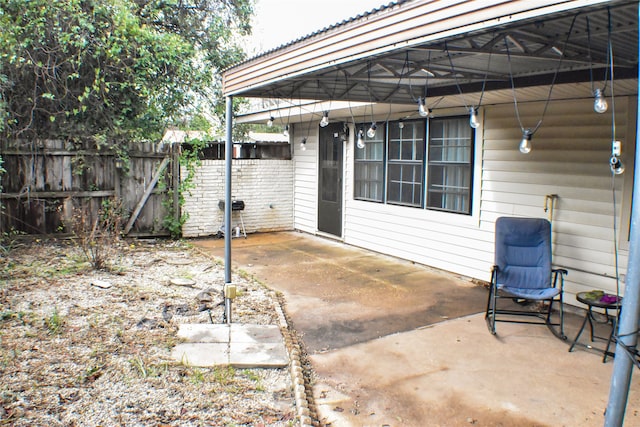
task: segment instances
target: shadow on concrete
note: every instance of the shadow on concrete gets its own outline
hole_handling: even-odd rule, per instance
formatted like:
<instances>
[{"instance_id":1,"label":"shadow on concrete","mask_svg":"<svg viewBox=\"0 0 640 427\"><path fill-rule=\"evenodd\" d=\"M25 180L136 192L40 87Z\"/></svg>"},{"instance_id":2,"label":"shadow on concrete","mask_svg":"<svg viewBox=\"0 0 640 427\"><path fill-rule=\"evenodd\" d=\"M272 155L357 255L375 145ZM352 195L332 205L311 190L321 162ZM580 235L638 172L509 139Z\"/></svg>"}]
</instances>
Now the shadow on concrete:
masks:
<instances>
[{"instance_id":1,"label":"shadow on concrete","mask_svg":"<svg viewBox=\"0 0 640 427\"><path fill-rule=\"evenodd\" d=\"M395 333L407 331L446 320L484 311L487 295L484 287L423 266L351 247L329 240L294 232L253 234L248 239L232 239L232 266L249 272L268 286L283 293L289 315L296 330L302 333L308 353L337 349ZM218 257L224 258L224 239L194 241L195 245Z\"/></svg>"},{"instance_id":2,"label":"shadow on concrete","mask_svg":"<svg viewBox=\"0 0 640 427\"><path fill-rule=\"evenodd\" d=\"M244 270L284 296L286 312L306 348L314 373L312 389L321 426L602 426L608 398L613 362L602 363L601 343L584 342L574 352L568 353L569 342L556 339L545 326L499 323L496 336L489 334L483 317L488 290L483 286L444 272L345 245L331 240L296 232L256 234L232 241L232 263L234 268ZM624 425L640 426L640 385L633 377ZM195 245L219 258L224 258L224 240L194 240ZM566 316L565 330L569 337L575 336L581 320L581 311L576 310Z\"/></svg>"}]
</instances>

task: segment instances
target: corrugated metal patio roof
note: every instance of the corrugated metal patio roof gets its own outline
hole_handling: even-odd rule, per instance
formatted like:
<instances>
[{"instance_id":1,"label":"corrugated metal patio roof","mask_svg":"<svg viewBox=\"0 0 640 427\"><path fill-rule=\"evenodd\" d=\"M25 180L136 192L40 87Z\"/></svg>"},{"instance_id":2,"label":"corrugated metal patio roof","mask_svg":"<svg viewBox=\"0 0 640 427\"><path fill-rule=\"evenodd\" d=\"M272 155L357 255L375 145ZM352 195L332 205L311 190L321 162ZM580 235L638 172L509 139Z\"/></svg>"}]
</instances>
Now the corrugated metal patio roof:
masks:
<instances>
[{"instance_id":1,"label":"corrugated metal patio roof","mask_svg":"<svg viewBox=\"0 0 640 427\"><path fill-rule=\"evenodd\" d=\"M529 0L488 2L483 1L405 0L391 3L317 32L225 70L223 91L226 95L263 98L333 100L415 105L419 97L428 97L431 103L442 97L455 95L461 105L478 105L482 91L510 91L512 84L518 88L547 86L553 83L587 83L585 97L592 95L588 84L602 82L609 68L609 45L613 53L616 79L635 79L637 75L637 47L638 3L634 1L610 1L582 0L550 2ZM635 85L626 85L632 93L637 92Z\"/></svg>"},{"instance_id":2,"label":"corrugated metal patio roof","mask_svg":"<svg viewBox=\"0 0 640 427\"><path fill-rule=\"evenodd\" d=\"M291 40L279 46L261 53L240 63L235 65L236 66L240 65L246 62L254 61L258 58L268 55L273 52L286 48L289 46L302 42L331 31L337 28L362 19L366 19L371 16L411 0L399 0L385 4L373 9L345 19L337 23L325 27L293 40Z\"/></svg>"}]
</instances>

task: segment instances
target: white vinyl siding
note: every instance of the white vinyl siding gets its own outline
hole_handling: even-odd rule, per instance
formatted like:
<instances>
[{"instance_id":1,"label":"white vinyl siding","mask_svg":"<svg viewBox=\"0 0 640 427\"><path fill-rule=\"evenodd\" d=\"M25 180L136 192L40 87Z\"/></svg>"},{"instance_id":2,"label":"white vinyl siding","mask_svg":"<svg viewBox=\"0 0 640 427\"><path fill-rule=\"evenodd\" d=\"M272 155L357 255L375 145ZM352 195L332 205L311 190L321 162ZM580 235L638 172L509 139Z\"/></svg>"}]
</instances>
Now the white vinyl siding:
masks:
<instances>
[{"instance_id":1,"label":"white vinyl siding","mask_svg":"<svg viewBox=\"0 0 640 427\"><path fill-rule=\"evenodd\" d=\"M471 215L458 215L447 212L391 204L373 203L348 197L345 201L344 241L350 244L467 276L487 280L492 261L492 250L491 236L486 231L478 229L479 211L475 206ZM476 141L473 145L474 153L470 156L473 160L474 181L480 180L481 162L480 144ZM348 157L352 156L356 145L352 143L347 146ZM476 200L481 200L479 187L473 190ZM353 164L345 163L348 178Z\"/></svg>"},{"instance_id":2,"label":"white vinyl siding","mask_svg":"<svg viewBox=\"0 0 640 427\"><path fill-rule=\"evenodd\" d=\"M318 172L318 122L297 124L293 127L291 143L294 154L294 224L296 229L310 233L315 233L317 229ZM306 138L305 150L303 151L300 143L303 138Z\"/></svg>"},{"instance_id":3,"label":"white vinyl siding","mask_svg":"<svg viewBox=\"0 0 640 427\"><path fill-rule=\"evenodd\" d=\"M501 216L523 216L549 218L550 210L544 211L545 195L556 195L552 219L554 264L568 269L566 303L576 304L574 294L583 290L600 289L615 293L614 245L612 176L608 165L611 147L611 114L597 115L592 108L592 99L554 101L550 103L542 125L532 140L533 151L525 156L518 149L521 133L512 104L482 107L480 111L483 124L475 133L473 153L473 205L471 215L455 215L445 212L354 199L355 129L351 129L350 140L345 146L345 193L343 238L346 243L484 281L490 280L490 268L493 263L495 220ZM621 249L619 253L620 273L626 273L628 224L633 173L635 122L635 99L620 97L616 100L616 138L622 141L626 173L615 177L617 223L620 228L618 236ZM314 147L317 142L317 132L309 139L310 145L304 153L296 151L295 218L297 229L314 233L316 229L317 160ZM524 126L535 125L544 106L543 102L518 104Z\"/></svg>"},{"instance_id":4,"label":"white vinyl siding","mask_svg":"<svg viewBox=\"0 0 640 427\"><path fill-rule=\"evenodd\" d=\"M532 152L524 156L516 149L521 133L514 115L513 104L488 108L485 113L484 152L482 186L481 227L490 231L497 216L521 216L544 217L552 220L554 264L569 269L565 290L570 294L595 289L603 289L610 292L616 292L615 273L613 186L615 190L617 225L622 228L616 236L621 242L619 255L620 273L626 272L626 243L628 224L623 222L623 208L628 210L630 193L623 194L624 181L633 179L633 169L629 167L633 157L635 140L628 135L634 135L634 100L619 97L616 101L616 139L623 142L623 160L627 166L627 171L613 180L608 163L610 157L612 136L611 111L606 114L595 114L592 99L551 102L539 131L532 137ZM524 127L537 123L544 107L543 103L520 104L519 110ZM557 195L553 211L544 209L546 195ZM568 295L566 302L575 303Z\"/></svg>"}]
</instances>

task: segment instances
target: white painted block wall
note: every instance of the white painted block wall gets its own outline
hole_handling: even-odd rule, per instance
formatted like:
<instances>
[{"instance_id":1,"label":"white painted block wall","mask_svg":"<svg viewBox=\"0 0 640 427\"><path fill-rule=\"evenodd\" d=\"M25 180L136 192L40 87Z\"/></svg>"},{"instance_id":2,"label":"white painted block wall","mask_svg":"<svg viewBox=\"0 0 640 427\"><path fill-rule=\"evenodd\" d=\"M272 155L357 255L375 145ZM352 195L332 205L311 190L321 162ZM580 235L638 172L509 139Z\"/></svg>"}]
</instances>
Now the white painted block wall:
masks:
<instances>
[{"instance_id":1,"label":"white painted block wall","mask_svg":"<svg viewBox=\"0 0 640 427\"><path fill-rule=\"evenodd\" d=\"M293 164L292 160L247 159L245 160L234 160L232 166L232 194L236 199L245 201L245 208L242 214L247 233L293 230ZM196 172L191 193L186 195L182 211L189 214L189 218L182 227L183 237L196 237L216 235L224 220L223 211L218 208L219 200L224 200L225 182L225 160L204 160ZM233 212L232 225L240 224L239 212ZM182 170L183 177L187 171Z\"/></svg>"}]
</instances>

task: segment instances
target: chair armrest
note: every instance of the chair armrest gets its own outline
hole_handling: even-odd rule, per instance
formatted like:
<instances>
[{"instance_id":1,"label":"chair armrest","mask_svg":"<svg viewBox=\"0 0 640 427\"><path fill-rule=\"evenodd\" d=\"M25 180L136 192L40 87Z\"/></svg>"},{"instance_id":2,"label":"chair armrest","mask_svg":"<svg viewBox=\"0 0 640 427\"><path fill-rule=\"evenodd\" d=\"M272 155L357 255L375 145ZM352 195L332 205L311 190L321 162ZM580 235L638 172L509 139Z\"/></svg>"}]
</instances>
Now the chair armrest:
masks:
<instances>
[{"instance_id":1,"label":"chair armrest","mask_svg":"<svg viewBox=\"0 0 640 427\"><path fill-rule=\"evenodd\" d=\"M497 283L497 275L499 271L499 267L497 265L493 265L491 268L491 282L492 286L495 286Z\"/></svg>"},{"instance_id":2,"label":"chair armrest","mask_svg":"<svg viewBox=\"0 0 640 427\"><path fill-rule=\"evenodd\" d=\"M563 291L564 287L564 276L568 274L567 270L563 268L556 268L551 270L554 275L553 284L554 289L557 285L558 274L559 276L560 274L560 290Z\"/></svg>"}]
</instances>

